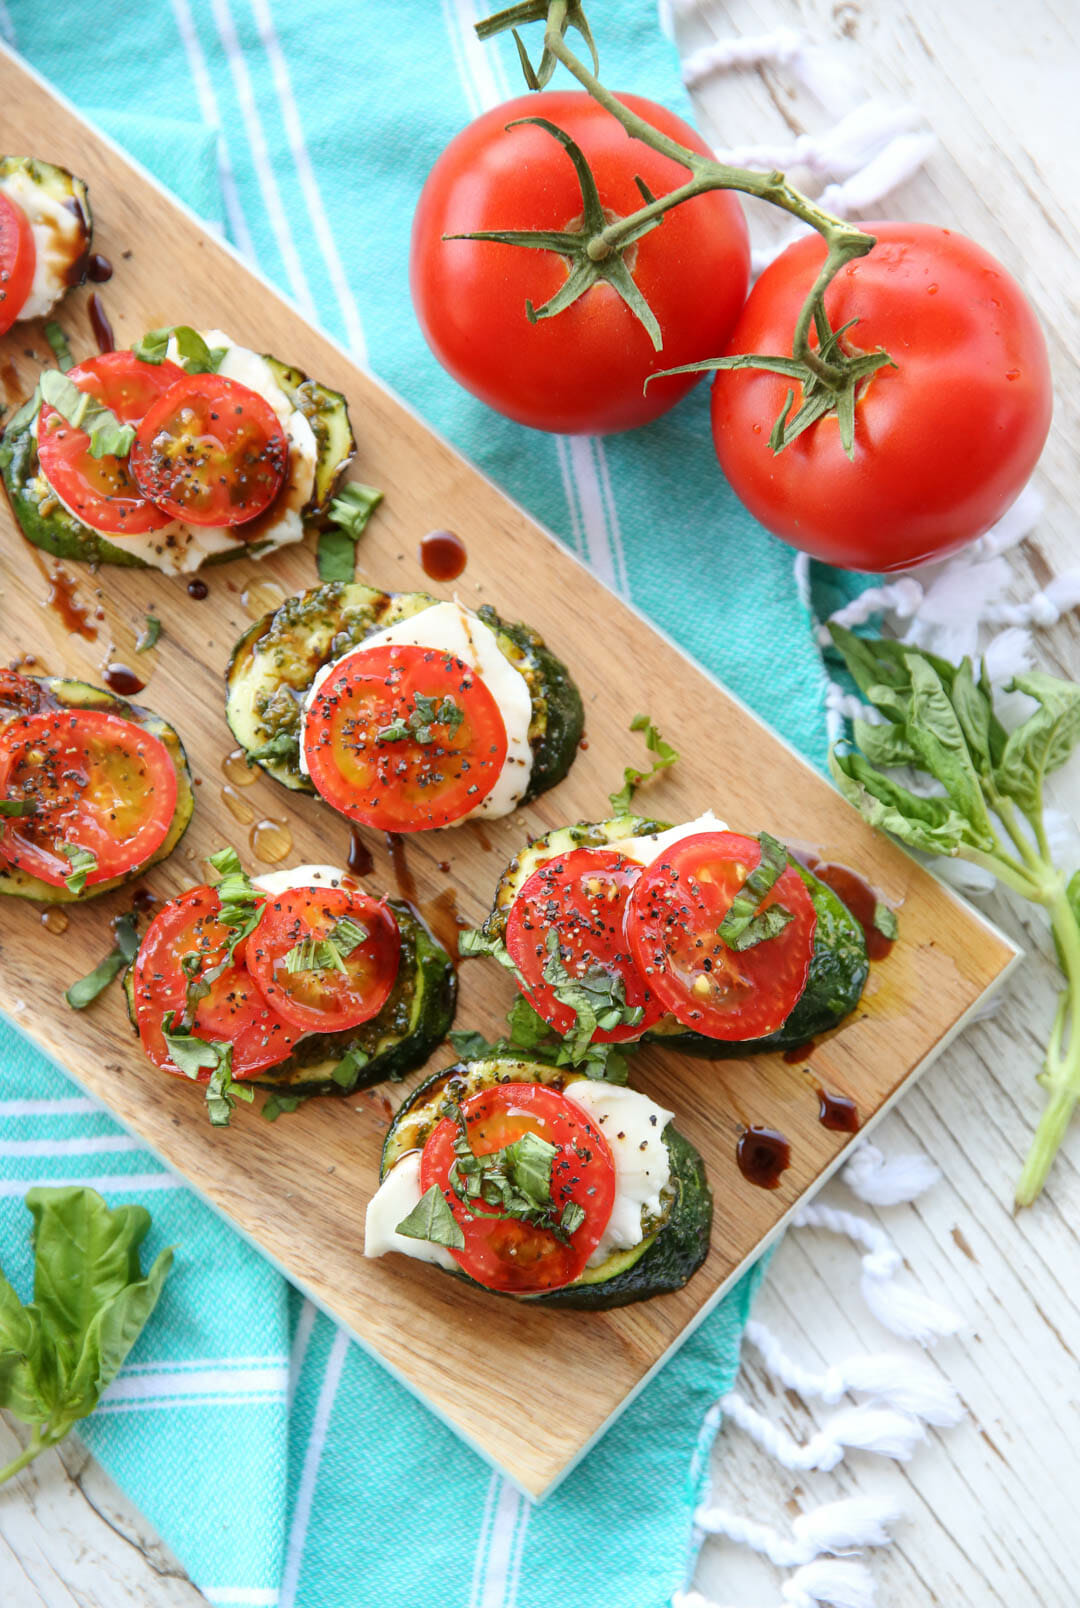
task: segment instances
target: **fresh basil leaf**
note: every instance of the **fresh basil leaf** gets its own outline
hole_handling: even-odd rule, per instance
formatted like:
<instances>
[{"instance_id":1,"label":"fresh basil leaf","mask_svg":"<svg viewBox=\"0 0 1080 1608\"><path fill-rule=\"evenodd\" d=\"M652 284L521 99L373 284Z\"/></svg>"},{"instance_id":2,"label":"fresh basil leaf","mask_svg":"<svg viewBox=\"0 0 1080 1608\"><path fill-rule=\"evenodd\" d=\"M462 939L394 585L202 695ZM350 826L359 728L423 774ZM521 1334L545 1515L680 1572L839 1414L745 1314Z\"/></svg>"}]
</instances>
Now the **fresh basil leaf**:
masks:
<instances>
[{"instance_id":1,"label":"fresh basil leaf","mask_svg":"<svg viewBox=\"0 0 1080 1608\"><path fill-rule=\"evenodd\" d=\"M478 956L489 956L495 959L505 968L517 975L517 969L502 940L487 933L482 927L474 929L463 929L459 935L458 946L459 958L470 958Z\"/></svg>"},{"instance_id":2,"label":"fresh basil leaf","mask_svg":"<svg viewBox=\"0 0 1080 1608\"><path fill-rule=\"evenodd\" d=\"M44 327L45 335L61 372L66 373L74 366L74 359L65 333L61 326L56 321L47 321Z\"/></svg>"},{"instance_id":3,"label":"fresh basil leaf","mask_svg":"<svg viewBox=\"0 0 1080 1608\"><path fill-rule=\"evenodd\" d=\"M70 986L64 997L69 1006L76 1010L83 1010L100 995L114 978L134 960L139 944L135 916L130 912L121 916L113 923L114 947L90 973Z\"/></svg>"},{"instance_id":4,"label":"fresh basil leaf","mask_svg":"<svg viewBox=\"0 0 1080 1608\"><path fill-rule=\"evenodd\" d=\"M468 1061L487 1059L501 1054L506 1046L506 1040L490 1041L480 1032L474 1031L452 1031L447 1035L448 1040L461 1061Z\"/></svg>"},{"instance_id":5,"label":"fresh basil leaf","mask_svg":"<svg viewBox=\"0 0 1080 1608\"><path fill-rule=\"evenodd\" d=\"M733 950L739 947L738 939L753 920L762 903L788 866L788 856L785 846L765 831L759 835L760 857L757 866L747 875L718 928L718 937Z\"/></svg>"},{"instance_id":6,"label":"fresh basil leaf","mask_svg":"<svg viewBox=\"0 0 1080 1608\"><path fill-rule=\"evenodd\" d=\"M852 723L854 742L870 764L880 769L920 765L919 756L905 736L904 728L891 722L872 724L857 717Z\"/></svg>"},{"instance_id":7,"label":"fresh basil leaf","mask_svg":"<svg viewBox=\"0 0 1080 1608\"><path fill-rule=\"evenodd\" d=\"M510 1031L509 1045L512 1050L530 1050L555 1032L523 994L518 993L507 1014L507 1020Z\"/></svg>"},{"instance_id":8,"label":"fresh basil leaf","mask_svg":"<svg viewBox=\"0 0 1080 1608\"><path fill-rule=\"evenodd\" d=\"M361 1072L371 1059L370 1054L358 1047L352 1047L338 1062L330 1073L331 1080L346 1092L351 1092L356 1086Z\"/></svg>"},{"instance_id":9,"label":"fresh basil leaf","mask_svg":"<svg viewBox=\"0 0 1080 1608\"><path fill-rule=\"evenodd\" d=\"M548 957L542 972L543 980L551 986L558 1000L576 1013L575 1027L563 1038L571 1056L580 1059L587 1053L588 1046L598 1028L608 1031L619 1025L636 1025L643 1017L643 1007L630 1007L626 1000L624 978L592 965L580 976L570 973L562 960L557 930L551 927L546 938Z\"/></svg>"},{"instance_id":10,"label":"fresh basil leaf","mask_svg":"<svg viewBox=\"0 0 1080 1608\"><path fill-rule=\"evenodd\" d=\"M680 758L673 746L664 739L647 714L638 714L633 717L629 728L632 732L644 731L647 750L657 756L650 769L644 770L633 767L625 767L623 785L618 791L608 795L615 816L629 813L635 790L663 770L673 765Z\"/></svg>"},{"instance_id":11,"label":"fresh basil leaf","mask_svg":"<svg viewBox=\"0 0 1080 1608\"><path fill-rule=\"evenodd\" d=\"M160 619L152 615L147 615L143 626L137 634L135 644L135 651L141 653L151 650L157 643L160 637L162 628Z\"/></svg>"},{"instance_id":12,"label":"fresh basil leaf","mask_svg":"<svg viewBox=\"0 0 1080 1608\"><path fill-rule=\"evenodd\" d=\"M976 848L993 849L995 839L980 781L963 729L945 685L933 665L920 653L909 651L907 658L912 682L912 699L906 734L919 756L921 767L940 782L959 813L972 825L971 840Z\"/></svg>"},{"instance_id":13,"label":"fresh basil leaf","mask_svg":"<svg viewBox=\"0 0 1080 1608\"><path fill-rule=\"evenodd\" d=\"M7 1279L0 1272L0 1406L25 1422L38 1424L48 1417L52 1402L45 1397L42 1363L41 1317L35 1306L24 1307Z\"/></svg>"},{"instance_id":14,"label":"fresh basil leaf","mask_svg":"<svg viewBox=\"0 0 1080 1608\"><path fill-rule=\"evenodd\" d=\"M454 1249L463 1249L465 1244L464 1235L438 1185L433 1183L422 1196L419 1202L396 1227L396 1232L406 1237L414 1238Z\"/></svg>"},{"instance_id":15,"label":"fresh basil leaf","mask_svg":"<svg viewBox=\"0 0 1080 1608\"><path fill-rule=\"evenodd\" d=\"M231 929L226 962L231 963L237 947L255 929L260 915L256 890L242 867L236 851L229 845L208 856L208 864L221 875L216 888L220 903L219 921ZM225 969L224 962L220 968L214 968L214 976Z\"/></svg>"},{"instance_id":16,"label":"fresh basil leaf","mask_svg":"<svg viewBox=\"0 0 1080 1608\"><path fill-rule=\"evenodd\" d=\"M40 386L37 386L32 394L11 417L4 427L4 434L11 438L30 425L38 413L41 405L41 397Z\"/></svg>"},{"instance_id":17,"label":"fresh basil leaf","mask_svg":"<svg viewBox=\"0 0 1080 1608\"><path fill-rule=\"evenodd\" d=\"M316 558L319 579L324 582L349 582L354 578L356 545L375 509L382 500L384 494L374 488L350 481L331 502L328 516L332 525L320 532L317 543Z\"/></svg>"},{"instance_id":18,"label":"fresh basil leaf","mask_svg":"<svg viewBox=\"0 0 1080 1608\"><path fill-rule=\"evenodd\" d=\"M249 1104L254 1101L254 1090L250 1084L246 1084L235 1079L232 1072L232 1044L216 1041L211 1047L218 1053L217 1063L206 1086L205 1098L210 1124L214 1126L229 1126L231 1113L239 1099Z\"/></svg>"},{"instance_id":19,"label":"fresh basil leaf","mask_svg":"<svg viewBox=\"0 0 1080 1608\"><path fill-rule=\"evenodd\" d=\"M210 348L202 335L189 326L176 326L148 332L131 350L141 361L158 366L167 359L170 340L174 337L180 365L189 373L216 372L228 348Z\"/></svg>"},{"instance_id":20,"label":"fresh basil leaf","mask_svg":"<svg viewBox=\"0 0 1080 1608\"><path fill-rule=\"evenodd\" d=\"M991 747L991 725L994 719L992 702L980 684L975 681L970 660L965 657L956 671L951 688L951 701L974 764L981 778L989 777L992 770ZM866 752L860 740L859 745Z\"/></svg>"},{"instance_id":21,"label":"fresh basil leaf","mask_svg":"<svg viewBox=\"0 0 1080 1608\"><path fill-rule=\"evenodd\" d=\"M220 1059L215 1043L194 1036L191 1032L174 1031L174 1012L169 1012L164 1015L162 1026L162 1036L170 1057L181 1073L193 1080L197 1080L200 1071L218 1067Z\"/></svg>"},{"instance_id":22,"label":"fresh basil leaf","mask_svg":"<svg viewBox=\"0 0 1080 1608\"><path fill-rule=\"evenodd\" d=\"M290 1095L282 1093L270 1093L261 1109L261 1116L269 1122L276 1121L279 1115L294 1112L312 1096L305 1094Z\"/></svg>"},{"instance_id":23,"label":"fresh basil leaf","mask_svg":"<svg viewBox=\"0 0 1080 1608\"><path fill-rule=\"evenodd\" d=\"M6 799L0 799L0 818L25 818L36 814L38 809L37 801L33 799L10 800Z\"/></svg>"},{"instance_id":24,"label":"fresh basil leaf","mask_svg":"<svg viewBox=\"0 0 1080 1608\"><path fill-rule=\"evenodd\" d=\"M89 393L81 390L60 370L44 370L39 383L41 397L73 427L85 431L89 437L89 453L94 458L109 456L125 457L130 451L135 435L135 427L130 424L122 424L113 412Z\"/></svg>"},{"instance_id":25,"label":"fresh basil leaf","mask_svg":"<svg viewBox=\"0 0 1080 1608\"><path fill-rule=\"evenodd\" d=\"M1039 707L1017 728L1009 734L994 778L999 790L1015 800L1025 812L1031 814L1041 811L1044 778L1066 762L1080 741L1080 686L1037 670L1016 675L1008 687L1009 692L1019 691L1036 700Z\"/></svg>"},{"instance_id":26,"label":"fresh basil leaf","mask_svg":"<svg viewBox=\"0 0 1080 1608\"><path fill-rule=\"evenodd\" d=\"M528 1131L501 1152L512 1185L529 1201L533 1211L544 1211L551 1205L551 1186L552 1166L558 1153L558 1147L532 1131Z\"/></svg>"},{"instance_id":27,"label":"fresh basil leaf","mask_svg":"<svg viewBox=\"0 0 1080 1608\"><path fill-rule=\"evenodd\" d=\"M870 825L892 834L910 846L931 854L955 856L961 844L972 842L971 825L953 807L947 798L919 796L876 771L857 752L841 753L834 748L829 757L830 771L844 797L857 808Z\"/></svg>"},{"instance_id":28,"label":"fresh basil leaf","mask_svg":"<svg viewBox=\"0 0 1080 1608\"><path fill-rule=\"evenodd\" d=\"M895 912L886 904L880 900L876 902L873 917L873 927L884 937L890 941L896 941L899 935L899 926Z\"/></svg>"},{"instance_id":29,"label":"fresh basil leaf","mask_svg":"<svg viewBox=\"0 0 1080 1608\"><path fill-rule=\"evenodd\" d=\"M765 908L752 917L748 923L741 927L736 937L730 942L729 947L737 952L742 952L777 937L794 918L793 913L780 903L776 903Z\"/></svg>"},{"instance_id":30,"label":"fresh basil leaf","mask_svg":"<svg viewBox=\"0 0 1080 1608\"><path fill-rule=\"evenodd\" d=\"M58 852L68 859L72 866L72 872L65 877L65 884L69 891L77 895L84 890L89 874L98 869L98 863L94 854L81 846L64 843L58 846Z\"/></svg>"}]
</instances>

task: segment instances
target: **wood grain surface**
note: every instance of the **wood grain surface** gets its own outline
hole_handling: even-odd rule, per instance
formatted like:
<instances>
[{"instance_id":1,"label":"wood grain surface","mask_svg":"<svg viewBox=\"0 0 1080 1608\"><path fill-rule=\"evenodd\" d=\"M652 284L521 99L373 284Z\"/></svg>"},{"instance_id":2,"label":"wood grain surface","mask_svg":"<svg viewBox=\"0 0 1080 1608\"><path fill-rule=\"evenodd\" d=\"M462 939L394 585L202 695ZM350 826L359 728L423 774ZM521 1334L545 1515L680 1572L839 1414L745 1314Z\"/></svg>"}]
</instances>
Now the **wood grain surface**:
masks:
<instances>
[{"instance_id":1,"label":"wood grain surface","mask_svg":"<svg viewBox=\"0 0 1080 1608\"><path fill-rule=\"evenodd\" d=\"M511 819L409 842L408 861L421 911L447 914L451 887L466 921L482 917L497 873L522 840L568 820L598 817L636 742L624 728L633 709L646 706L684 758L647 796L650 811L678 821L711 806L742 830L769 829L860 868L899 911L902 938L889 962L874 972L856 1021L819 1047L813 1070L825 1085L854 1098L865 1126L928 1060L1014 959L1013 946L895 848L872 834L812 770L584 570L534 524L78 120L5 57L0 63L0 148L27 148L76 169L89 179L100 248L117 267L102 297L122 346L148 328L182 321L227 330L240 341L288 360L349 395L360 445L354 473L387 493L360 554L365 577L392 590L425 585L415 549L425 531L448 526L465 538L471 556L457 593L532 622L571 666L587 701L589 743L565 784ZM851 1141L818 1125L816 1096L804 1072L775 1058L713 1064L648 1052L637 1063L640 1085L677 1112L679 1126L705 1155L717 1202L710 1260L684 1292L608 1315L551 1313L463 1290L434 1270L398 1258L364 1261L360 1230L394 1088L308 1106L272 1126L243 1109L227 1132L209 1130L194 1090L155 1072L133 1044L118 991L85 1015L68 1012L59 996L108 946L107 918L128 902L122 893L75 911L62 938L43 928L38 909L8 900L0 918L0 1005L276 1262L477 1447L534 1494L551 1485ZM148 611L164 622L160 647L138 661L153 672L142 700L174 722L187 743L199 785L196 821L179 852L147 880L164 897L202 878L202 857L227 840L235 842L252 870L259 865L223 794L223 762L231 746L221 711L225 657L271 581L292 592L316 579L309 547L207 571L209 598L192 602L182 580L128 570L78 571L78 591L96 612L94 641L70 635L44 602L55 566L23 541L6 509L0 533L5 594L0 659L31 652L43 668L96 680L106 659L129 659L134 634ZM260 780L238 792L259 817L287 820L294 848L283 864L344 857L345 825L325 808ZM792 1164L773 1193L749 1186L735 1167L736 1138L752 1122L778 1127L792 1140ZM459 1024L495 1030L512 992L499 968L475 962L463 968ZM7 336L0 351L0 373L10 402L29 392L47 348L30 325ZM559 1369L565 1398L557 1415L496 1386L556 1352L575 1366ZM63 309L77 357L91 350L84 291ZM375 841L374 887L394 886L387 855ZM443 1359L465 1346L477 1366L450 1374Z\"/></svg>"}]
</instances>

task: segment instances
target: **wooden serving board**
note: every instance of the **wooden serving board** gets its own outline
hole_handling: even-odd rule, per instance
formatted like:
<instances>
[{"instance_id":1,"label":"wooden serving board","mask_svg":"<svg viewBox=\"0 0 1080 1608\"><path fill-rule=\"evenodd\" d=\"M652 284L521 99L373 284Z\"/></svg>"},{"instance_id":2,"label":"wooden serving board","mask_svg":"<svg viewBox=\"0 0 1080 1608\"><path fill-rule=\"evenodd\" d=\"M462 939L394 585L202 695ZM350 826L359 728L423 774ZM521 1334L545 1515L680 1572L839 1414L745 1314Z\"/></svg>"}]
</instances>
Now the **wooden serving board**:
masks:
<instances>
[{"instance_id":1,"label":"wooden serving board","mask_svg":"<svg viewBox=\"0 0 1080 1608\"><path fill-rule=\"evenodd\" d=\"M467 604L488 602L535 625L570 666L586 697L588 743L564 784L509 820L425 836L406 847L420 909L443 925L454 910L470 924L482 919L500 870L523 841L562 823L605 816L608 792L639 748L625 728L634 708L647 708L683 757L645 796L649 813L678 822L713 807L739 830L769 830L858 868L899 911L901 938L888 962L875 968L856 1019L819 1045L808 1065L789 1066L776 1056L712 1064L649 1050L636 1061L635 1081L669 1108L705 1157L717 1203L710 1258L684 1291L609 1314L558 1313L483 1295L405 1258L363 1259L361 1229L389 1113L403 1091L392 1084L345 1100L318 1100L271 1125L243 1107L228 1130L210 1130L195 1089L155 1072L133 1042L118 989L81 1015L63 1005L61 991L109 948L108 918L130 903L124 891L73 911L62 937L42 926L40 910L10 899L0 907L0 1007L463 1436L533 1495L557 1481L842 1157L853 1139L821 1127L812 1079L855 1100L864 1130L921 1070L1017 957L1011 943L889 842L874 834L816 773L343 354L22 66L0 56L0 150L35 153L71 167L89 181L100 249L117 270L101 294L120 346L163 324L221 327L255 349L271 351L348 395L360 444L354 474L387 494L359 552L364 576L388 590L425 587L416 544L428 530L450 527L466 540L470 562L455 588ZM177 724L198 778L196 818L180 850L146 880L164 898L203 878L202 857L232 841L254 871L259 865L224 793L223 763L232 746L222 713L222 674L232 642L258 612L258 590L300 591L317 580L310 545L205 571L210 596L193 602L183 581L148 572L70 567L98 634L93 642L69 633L46 602L55 565L23 541L5 505L0 512L0 659L34 654L37 668L96 680L111 657L152 672L141 700ZM234 793L259 817L287 821L294 848L282 864L344 860L349 840L343 821L317 802L286 793L264 776ZM487 962L463 966L458 1025L497 1033L513 991L504 972ZM737 1138L752 1123L779 1128L791 1141L792 1161L775 1191L752 1186L735 1166ZM0 341L0 378L11 406L28 394L48 353L40 327L27 324ZM60 311L78 357L91 351L86 291L76 292ZM149 611L165 626L159 648L132 661L133 636ZM512 1388L555 1353L561 1362L542 1398ZM373 888L395 887L384 846L373 838ZM467 1351L470 1368L447 1364Z\"/></svg>"}]
</instances>

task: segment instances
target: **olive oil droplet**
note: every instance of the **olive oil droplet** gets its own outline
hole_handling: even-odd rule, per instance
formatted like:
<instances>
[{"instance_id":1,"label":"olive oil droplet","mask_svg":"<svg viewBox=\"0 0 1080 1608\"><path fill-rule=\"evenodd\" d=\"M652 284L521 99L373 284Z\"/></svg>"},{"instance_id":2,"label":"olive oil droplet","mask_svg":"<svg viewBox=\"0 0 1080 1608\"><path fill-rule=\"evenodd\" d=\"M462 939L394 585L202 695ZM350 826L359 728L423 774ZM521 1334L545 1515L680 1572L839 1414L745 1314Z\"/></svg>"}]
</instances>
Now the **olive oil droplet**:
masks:
<instances>
[{"instance_id":1,"label":"olive oil droplet","mask_svg":"<svg viewBox=\"0 0 1080 1608\"><path fill-rule=\"evenodd\" d=\"M222 770L228 781L236 786L245 787L253 785L259 776L257 770L248 764L245 750L238 747L230 752L222 762Z\"/></svg>"},{"instance_id":2,"label":"olive oil droplet","mask_svg":"<svg viewBox=\"0 0 1080 1608\"><path fill-rule=\"evenodd\" d=\"M267 613L275 610L285 601L286 593L276 582L264 580L254 580L241 592L241 604L251 618L258 618Z\"/></svg>"},{"instance_id":3,"label":"olive oil droplet","mask_svg":"<svg viewBox=\"0 0 1080 1608\"><path fill-rule=\"evenodd\" d=\"M267 864L277 864L287 856L292 848L292 834L287 822L273 818L264 818L251 827L250 840L252 851L257 859Z\"/></svg>"},{"instance_id":4,"label":"olive oil droplet","mask_svg":"<svg viewBox=\"0 0 1080 1608\"><path fill-rule=\"evenodd\" d=\"M254 820L255 812L248 802L230 785L226 784L222 788L222 798L233 817L239 822L246 825Z\"/></svg>"},{"instance_id":5,"label":"olive oil droplet","mask_svg":"<svg viewBox=\"0 0 1080 1608\"><path fill-rule=\"evenodd\" d=\"M57 936L62 935L69 927L69 917L62 909L54 907L41 912L41 925L50 933Z\"/></svg>"}]
</instances>

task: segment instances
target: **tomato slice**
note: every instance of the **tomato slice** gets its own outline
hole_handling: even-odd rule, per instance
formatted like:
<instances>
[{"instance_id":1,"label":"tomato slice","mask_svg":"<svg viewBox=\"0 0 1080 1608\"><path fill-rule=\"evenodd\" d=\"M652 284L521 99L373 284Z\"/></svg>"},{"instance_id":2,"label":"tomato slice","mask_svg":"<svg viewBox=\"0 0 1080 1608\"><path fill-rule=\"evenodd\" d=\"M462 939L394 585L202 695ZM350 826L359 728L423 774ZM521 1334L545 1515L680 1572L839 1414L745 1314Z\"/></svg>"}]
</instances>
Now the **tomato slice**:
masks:
<instances>
[{"instance_id":1,"label":"tomato slice","mask_svg":"<svg viewBox=\"0 0 1080 1608\"><path fill-rule=\"evenodd\" d=\"M525 983L525 993L538 1013L560 1033L566 1033L575 1025L576 1015L542 976L552 957L547 945L549 932L558 932L561 961L573 976L580 977L596 967L623 982L627 1006L643 1008L644 1015L636 1025L623 1025L593 1033L595 1042L614 1042L638 1038L664 1014L664 1008L635 964L625 937L624 916L631 891L643 868L613 849L585 846L545 862L526 880L511 906L506 929L506 946Z\"/></svg>"},{"instance_id":2,"label":"tomato slice","mask_svg":"<svg viewBox=\"0 0 1080 1608\"><path fill-rule=\"evenodd\" d=\"M0 192L0 334L7 332L19 316L30 294L35 273L37 253L31 225L25 211L5 193Z\"/></svg>"},{"instance_id":3,"label":"tomato slice","mask_svg":"<svg viewBox=\"0 0 1080 1608\"><path fill-rule=\"evenodd\" d=\"M173 515L154 507L134 480L129 459L110 455L95 459L89 452L89 434L73 427L52 407L44 403L39 414L37 447L40 464L47 480L68 508L93 529L115 535L144 533L169 524ZM108 406L122 423L139 424L157 399L185 376L183 370L169 361L156 365L142 362L129 351L113 351L92 357L68 370L68 377L77 387Z\"/></svg>"},{"instance_id":4,"label":"tomato slice","mask_svg":"<svg viewBox=\"0 0 1080 1608\"><path fill-rule=\"evenodd\" d=\"M308 1032L342 1031L368 1021L382 1009L393 987L400 961L400 934L391 908L359 890L319 887L293 889L268 901L248 945L246 964L264 998L289 1022ZM304 942L331 939L344 920L355 923L367 936L340 959L341 964L310 965L290 972L286 963L288 954Z\"/></svg>"},{"instance_id":5,"label":"tomato slice","mask_svg":"<svg viewBox=\"0 0 1080 1608\"><path fill-rule=\"evenodd\" d=\"M796 870L787 866L762 902L762 908L781 903L793 916L777 936L737 953L716 932L744 881L761 859L758 840L728 832L694 834L675 843L649 866L633 888L627 911L627 935L633 959L665 1006L685 1026L718 1040L741 1040L762 1037L782 1026L804 990L813 952L816 915L808 889Z\"/></svg>"},{"instance_id":6,"label":"tomato slice","mask_svg":"<svg viewBox=\"0 0 1080 1608\"><path fill-rule=\"evenodd\" d=\"M172 823L177 793L176 771L168 751L160 739L118 715L106 711L57 708L15 718L0 728L0 798L33 801L37 804L36 814L5 818L0 826L0 857L54 886L62 886L73 870L72 861L61 852L61 845L88 850L98 863L86 878L88 886L117 877L145 863L163 842Z\"/></svg>"},{"instance_id":7,"label":"tomato slice","mask_svg":"<svg viewBox=\"0 0 1080 1608\"><path fill-rule=\"evenodd\" d=\"M199 957L198 975L208 972L224 959L231 931L219 920L220 902L216 889L200 885L168 903L152 920L135 959L133 980L136 1021L144 1050L156 1066L175 1075L185 1076L171 1059L164 1037L164 1017L172 1011L177 1022L185 1008L189 978L182 963L191 954ZM208 1041L225 1041L232 1045L232 1075L244 1079L287 1058L301 1033L266 1002L246 969L241 945L232 964L210 986L210 990L197 1005L194 1016L193 1035ZM210 1068L201 1071L197 1081L207 1082Z\"/></svg>"},{"instance_id":8,"label":"tomato slice","mask_svg":"<svg viewBox=\"0 0 1080 1608\"><path fill-rule=\"evenodd\" d=\"M0 668L0 720L11 714L23 715L37 712L55 703L46 686L40 681L7 668Z\"/></svg>"},{"instance_id":9,"label":"tomato slice","mask_svg":"<svg viewBox=\"0 0 1080 1608\"><path fill-rule=\"evenodd\" d=\"M605 1137L572 1098L544 1085L510 1082L479 1091L462 1102L471 1148L479 1156L502 1148L531 1131L559 1148L552 1166L552 1207L557 1218L568 1200L579 1204L586 1218L564 1244L553 1232L504 1214L502 1210L474 1200L466 1207L449 1182L458 1125L444 1117L430 1133L421 1156L420 1187L423 1192L436 1183L446 1198L465 1238L464 1249L451 1251L465 1273L488 1288L524 1294L562 1287L577 1278L596 1248L610 1219L615 1193L615 1168Z\"/></svg>"},{"instance_id":10,"label":"tomato slice","mask_svg":"<svg viewBox=\"0 0 1080 1608\"><path fill-rule=\"evenodd\" d=\"M474 670L446 651L410 645L384 644L351 654L330 671L313 698L305 720L304 747L312 781L323 798L342 814L376 829L410 832L448 825L474 810L494 788L507 755L507 733L497 701ZM447 719L424 726L422 715L447 709Z\"/></svg>"},{"instance_id":11,"label":"tomato slice","mask_svg":"<svg viewBox=\"0 0 1080 1608\"><path fill-rule=\"evenodd\" d=\"M274 501L283 483L288 465L288 440L277 414L262 396L237 381L215 373L180 374L174 385L156 400L140 423L130 457L131 470L143 495L174 518L199 526L238 526L256 517Z\"/></svg>"}]
</instances>

